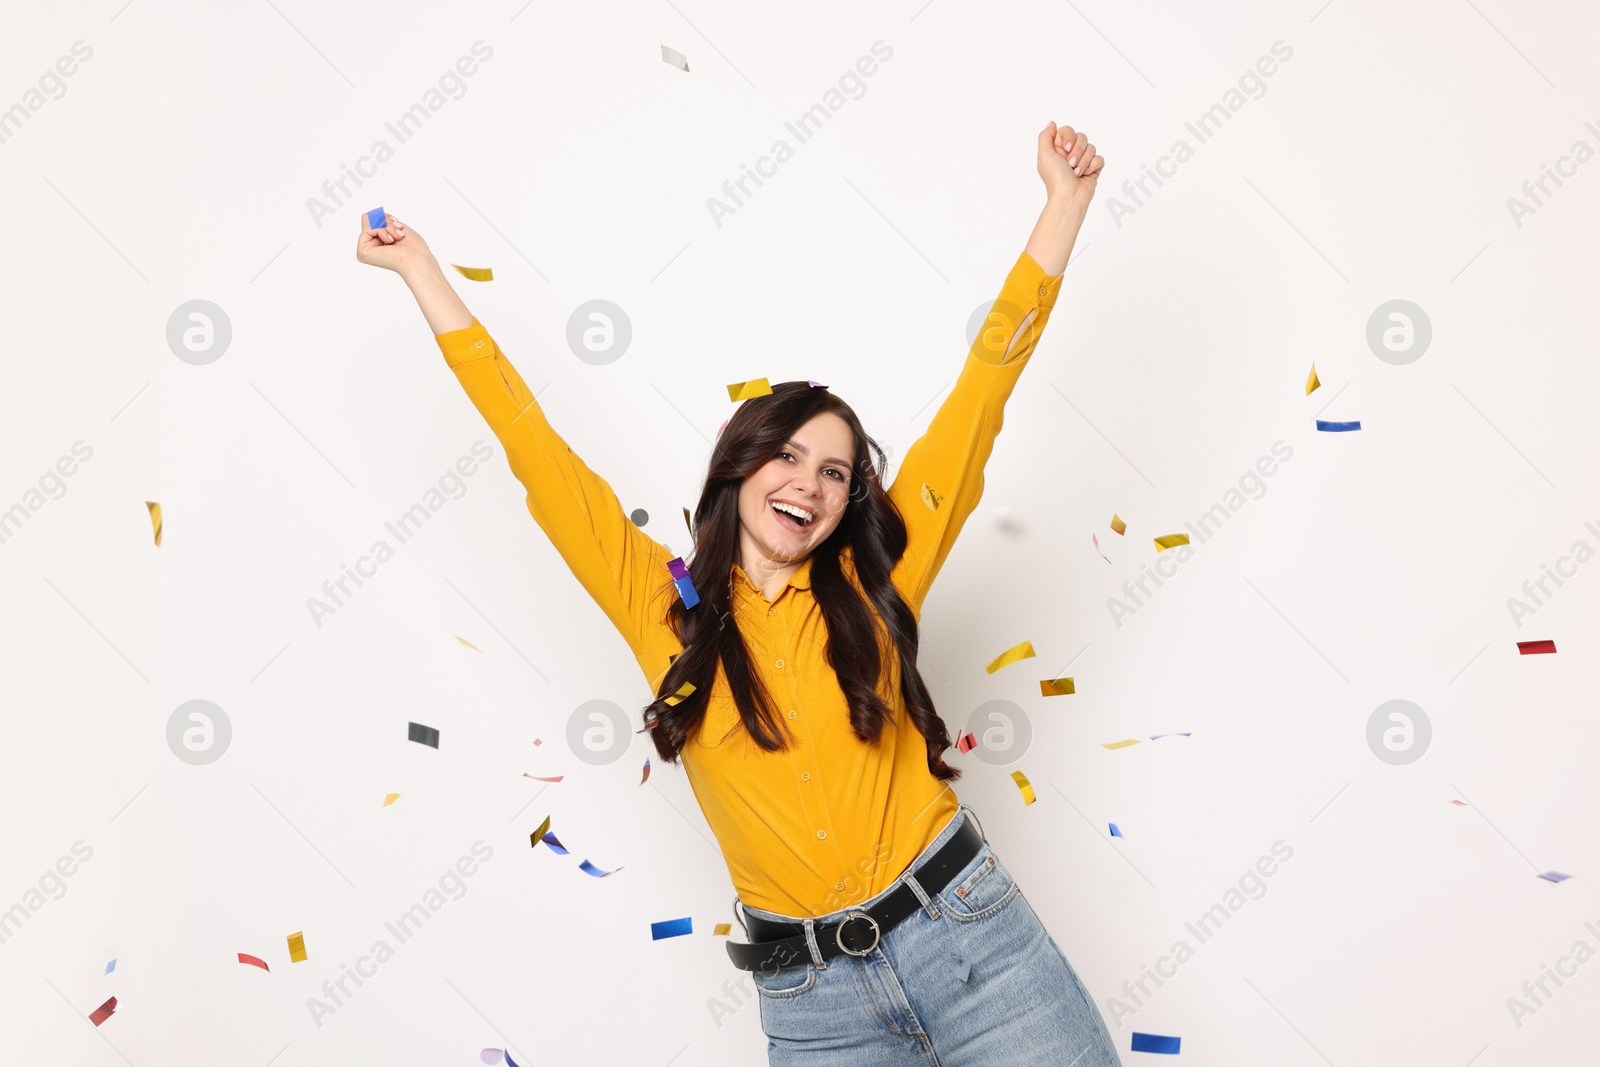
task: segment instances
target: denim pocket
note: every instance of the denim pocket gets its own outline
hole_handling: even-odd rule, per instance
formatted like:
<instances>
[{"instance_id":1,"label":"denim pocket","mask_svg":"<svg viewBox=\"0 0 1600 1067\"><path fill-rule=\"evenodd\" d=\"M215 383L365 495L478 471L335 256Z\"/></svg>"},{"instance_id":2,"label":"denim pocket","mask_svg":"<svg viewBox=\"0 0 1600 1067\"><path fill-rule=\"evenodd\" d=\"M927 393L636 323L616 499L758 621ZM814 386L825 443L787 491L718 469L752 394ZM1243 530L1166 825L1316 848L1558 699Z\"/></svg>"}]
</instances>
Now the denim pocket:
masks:
<instances>
[{"instance_id":1,"label":"denim pocket","mask_svg":"<svg viewBox=\"0 0 1600 1067\"><path fill-rule=\"evenodd\" d=\"M800 996L815 986L818 976L816 966L808 961L765 971L760 966L750 973L759 994L770 999L786 999Z\"/></svg>"},{"instance_id":2,"label":"denim pocket","mask_svg":"<svg viewBox=\"0 0 1600 1067\"><path fill-rule=\"evenodd\" d=\"M968 865L938 896L943 909L956 922L969 922L986 918L1001 911L1016 898L1020 890L1007 868L1000 863L989 846L985 845Z\"/></svg>"}]
</instances>

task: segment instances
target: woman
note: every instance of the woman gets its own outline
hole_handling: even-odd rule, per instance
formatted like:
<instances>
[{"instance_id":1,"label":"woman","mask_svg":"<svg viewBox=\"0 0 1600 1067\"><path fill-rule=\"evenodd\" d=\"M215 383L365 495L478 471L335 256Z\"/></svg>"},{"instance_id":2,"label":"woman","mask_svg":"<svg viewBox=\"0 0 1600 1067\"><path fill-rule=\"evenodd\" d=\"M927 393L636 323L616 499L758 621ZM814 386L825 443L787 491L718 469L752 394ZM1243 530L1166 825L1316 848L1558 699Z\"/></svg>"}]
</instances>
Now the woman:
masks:
<instances>
[{"instance_id":1,"label":"woman","mask_svg":"<svg viewBox=\"0 0 1600 1067\"><path fill-rule=\"evenodd\" d=\"M556 434L516 370L456 294L421 238L390 215L382 229L361 228L358 260L399 272L413 292L449 366L503 445L532 513L577 578L627 640L656 697L643 714L659 757L683 765L738 891L733 906L750 942L728 942L728 953L756 987L771 1064L884 1065L1117 1065L1118 1057L1095 1004L949 783L960 775L941 758L951 741L916 667L920 606L983 489L982 471L1002 423L1003 408L1047 321L1104 161L1082 133L1050 123L1039 133L1037 163L1048 201L947 398L886 489L878 476L885 457L849 407L824 385L787 381L742 404L720 432L694 519L694 553L686 568L699 602L687 608L669 566L673 553L631 523L611 489Z\"/></svg>"}]
</instances>

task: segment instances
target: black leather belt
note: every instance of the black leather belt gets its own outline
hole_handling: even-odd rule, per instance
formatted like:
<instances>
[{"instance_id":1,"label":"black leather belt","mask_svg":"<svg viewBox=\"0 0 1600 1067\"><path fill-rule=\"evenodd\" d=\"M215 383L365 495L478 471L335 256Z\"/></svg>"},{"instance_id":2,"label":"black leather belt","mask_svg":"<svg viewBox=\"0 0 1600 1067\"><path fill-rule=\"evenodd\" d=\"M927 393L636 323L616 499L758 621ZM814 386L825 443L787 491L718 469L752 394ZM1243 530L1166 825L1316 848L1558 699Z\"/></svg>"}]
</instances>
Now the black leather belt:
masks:
<instances>
[{"instance_id":1,"label":"black leather belt","mask_svg":"<svg viewBox=\"0 0 1600 1067\"><path fill-rule=\"evenodd\" d=\"M839 922L814 924L813 931L818 950L826 961L845 953L862 957L873 950L885 933L923 906L907 882L902 884L870 909L852 908L850 916ZM769 975L784 966L799 962L813 962L802 922L777 922L748 914L744 916L751 943L726 941L726 949L734 964L743 970L762 970ZM930 897L944 889L978 852L985 842L981 831L970 816L963 816L963 823L943 846L911 874Z\"/></svg>"}]
</instances>

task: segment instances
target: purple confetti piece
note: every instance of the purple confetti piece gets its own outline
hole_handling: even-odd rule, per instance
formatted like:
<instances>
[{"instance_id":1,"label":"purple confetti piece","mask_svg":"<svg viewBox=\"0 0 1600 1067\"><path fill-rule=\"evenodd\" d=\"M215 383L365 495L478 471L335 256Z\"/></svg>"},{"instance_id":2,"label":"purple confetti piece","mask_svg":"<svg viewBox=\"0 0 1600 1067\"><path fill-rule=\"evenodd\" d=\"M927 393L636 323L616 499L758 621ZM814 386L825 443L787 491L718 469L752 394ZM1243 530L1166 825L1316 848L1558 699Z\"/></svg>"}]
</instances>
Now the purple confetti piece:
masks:
<instances>
[{"instance_id":1,"label":"purple confetti piece","mask_svg":"<svg viewBox=\"0 0 1600 1067\"><path fill-rule=\"evenodd\" d=\"M604 871L594 865L586 859L580 863L580 868L586 873L598 878L606 877L619 871L624 868L619 867L611 871Z\"/></svg>"}]
</instances>

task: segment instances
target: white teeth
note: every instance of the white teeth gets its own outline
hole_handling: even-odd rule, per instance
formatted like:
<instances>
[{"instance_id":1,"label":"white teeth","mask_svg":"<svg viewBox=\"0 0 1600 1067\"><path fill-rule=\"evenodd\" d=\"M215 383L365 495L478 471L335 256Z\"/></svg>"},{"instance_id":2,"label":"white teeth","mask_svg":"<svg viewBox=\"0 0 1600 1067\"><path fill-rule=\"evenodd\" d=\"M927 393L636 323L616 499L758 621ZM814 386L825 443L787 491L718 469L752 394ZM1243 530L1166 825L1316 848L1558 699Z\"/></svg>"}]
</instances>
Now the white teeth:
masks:
<instances>
[{"instance_id":1,"label":"white teeth","mask_svg":"<svg viewBox=\"0 0 1600 1067\"><path fill-rule=\"evenodd\" d=\"M774 502L771 506L775 509L795 517L802 522L810 522L814 517L808 512L798 507L781 502Z\"/></svg>"}]
</instances>

